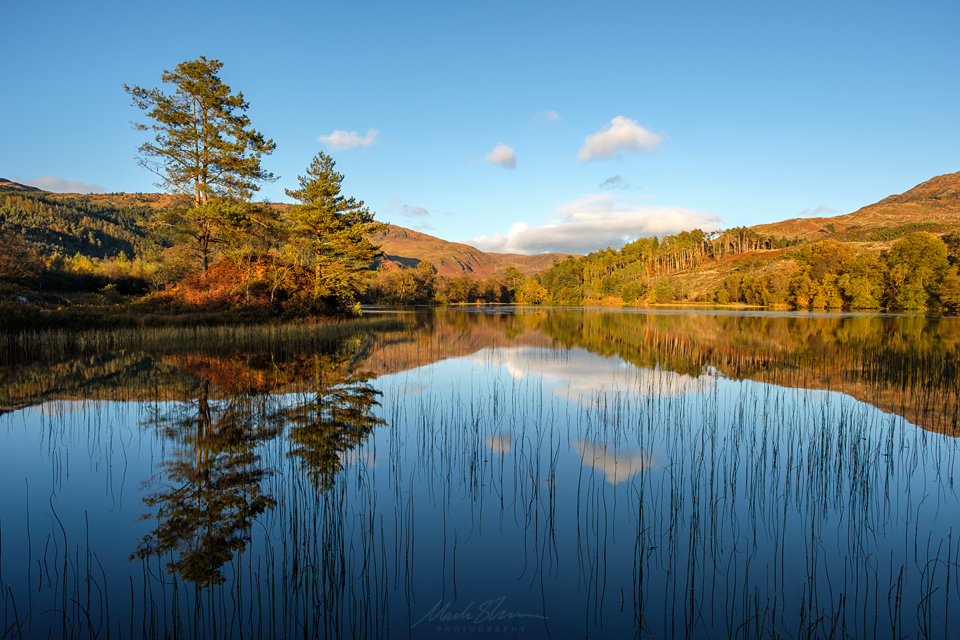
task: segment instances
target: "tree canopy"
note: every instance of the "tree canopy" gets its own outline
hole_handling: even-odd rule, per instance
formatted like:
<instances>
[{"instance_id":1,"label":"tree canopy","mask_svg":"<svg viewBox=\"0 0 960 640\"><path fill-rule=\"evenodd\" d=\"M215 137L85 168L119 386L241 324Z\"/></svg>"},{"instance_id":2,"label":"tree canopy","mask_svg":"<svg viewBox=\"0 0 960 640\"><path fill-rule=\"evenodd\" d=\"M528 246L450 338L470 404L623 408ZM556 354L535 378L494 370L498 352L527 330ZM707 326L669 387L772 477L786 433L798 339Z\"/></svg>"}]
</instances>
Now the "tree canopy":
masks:
<instances>
[{"instance_id":1,"label":"tree canopy","mask_svg":"<svg viewBox=\"0 0 960 640\"><path fill-rule=\"evenodd\" d=\"M133 105L145 111L152 124L133 124L138 131L157 131L154 139L139 146L139 164L159 177L158 188L191 197L195 207L201 207L211 197L248 199L261 183L274 180L274 175L261 168L261 157L272 153L277 145L252 128L249 117L244 113L249 107L241 91L234 94L218 75L223 66L222 62L201 57L196 60L182 62L172 72L164 70L162 83L174 85L174 92L168 95L157 89L148 89L124 84L124 88L133 100Z\"/></svg>"},{"instance_id":2,"label":"tree canopy","mask_svg":"<svg viewBox=\"0 0 960 640\"><path fill-rule=\"evenodd\" d=\"M341 187L344 176L335 171L335 161L322 151L313 159L304 176L298 176L300 188L293 190L287 189L285 194L301 202L290 210L289 217L294 226L294 240L309 252L313 268L313 298L327 299L343 305L354 301L355 294L365 292L375 275L370 267L379 254L379 248L370 241L369 237L385 228L385 224L376 222L373 215L363 202L341 195Z\"/></svg>"},{"instance_id":3,"label":"tree canopy","mask_svg":"<svg viewBox=\"0 0 960 640\"><path fill-rule=\"evenodd\" d=\"M145 111L152 124L133 124L138 131L157 131L154 139L139 146L139 164L159 177L158 188L191 198L192 208L181 208L164 213L155 223L180 237L190 238L203 276L207 272L212 254L245 216L236 203L248 200L261 184L276 178L261 167L261 159L275 150L276 144L251 127L250 119L244 112L250 107L240 92L234 94L218 75L223 63L200 56L197 60L181 62L173 72L163 71L162 82L175 86L174 92L168 95L159 90L124 85L135 106Z\"/></svg>"}]
</instances>

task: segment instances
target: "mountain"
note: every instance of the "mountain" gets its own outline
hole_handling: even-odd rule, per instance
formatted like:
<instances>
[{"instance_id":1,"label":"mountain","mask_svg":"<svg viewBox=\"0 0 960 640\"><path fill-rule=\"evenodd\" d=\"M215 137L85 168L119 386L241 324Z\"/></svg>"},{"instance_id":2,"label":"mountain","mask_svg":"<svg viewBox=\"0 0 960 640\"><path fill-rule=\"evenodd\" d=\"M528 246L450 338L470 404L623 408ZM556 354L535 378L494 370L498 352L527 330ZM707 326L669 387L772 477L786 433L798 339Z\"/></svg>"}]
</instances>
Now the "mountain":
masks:
<instances>
[{"instance_id":1,"label":"mountain","mask_svg":"<svg viewBox=\"0 0 960 640\"><path fill-rule=\"evenodd\" d=\"M921 230L939 233L950 231L960 224L960 171L935 177L901 194L892 195L876 203L864 207L852 213L831 217L797 218L775 223L757 225L751 228L761 235L816 240L830 238L848 242L880 242L892 240L908 232Z\"/></svg>"},{"instance_id":2,"label":"mountain","mask_svg":"<svg viewBox=\"0 0 960 640\"><path fill-rule=\"evenodd\" d=\"M0 227L23 234L29 242L45 253L59 253L68 257L78 253L92 257L110 257L124 251L129 256L136 252L145 240L145 230L139 223L154 211L187 204L182 197L154 193L64 194L52 193L0 178ZM942 235L960 226L960 176L959 172L935 177L901 194L896 194L848 214L831 217L799 218L751 227L752 231L764 237L810 240L831 238L845 242L866 243L887 243L912 231L925 230ZM385 257L382 263L389 267L415 267L422 259L432 263L440 276L454 277L466 273L482 278L504 273L511 265L529 276L538 273L565 259L568 254L556 253L532 255L486 253L469 245L447 241L400 226L391 225L374 239L382 245ZM285 210L291 205L275 204L276 209Z\"/></svg>"},{"instance_id":3,"label":"mountain","mask_svg":"<svg viewBox=\"0 0 960 640\"><path fill-rule=\"evenodd\" d=\"M375 237L373 243L382 245L385 258L382 262L389 266L415 267L420 261L426 260L431 262L440 276L454 277L467 273L480 277L489 277L496 274L501 275L511 266L528 275L532 275L551 267L555 261L563 261L569 254L553 253L530 255L487 253L466 244L450 242L400 226L392 225Z\"/></svg>"},{"instance_id":4,"label":"mountain","mask_svg":"<svg viewBox=\"0 0 960 640\"><path fill-rule=\"evenodd\" d=\"M725 305L737 303L775 308L936 309L960 310L960 283L947 282L948 267L959 258L955 233L960 232L960 172L937 176L901 194L893 195L848 214L826 218L797 218L776 223L733 228L710 235L695 231L656 238L641 238L616 250L597 251L577 261L565 261L537 276L553 304L648 304L692 301ZM909 246L921 246L937 276L923 280L923 271L902 253L893 256L889 251L895 242L910 236Z\"/></svg>"},{"instance_id":5,"label":"mountain","mask_svg":"<svg viewBox=\"0 0 960 640\"><path fill-rule=\"evenodd\" d=\"M43 190L30 186L21 184L4 178L0 178L0 191L10 190L11 191L26 191L39 192Z\"/></svg>"}]
</instances>

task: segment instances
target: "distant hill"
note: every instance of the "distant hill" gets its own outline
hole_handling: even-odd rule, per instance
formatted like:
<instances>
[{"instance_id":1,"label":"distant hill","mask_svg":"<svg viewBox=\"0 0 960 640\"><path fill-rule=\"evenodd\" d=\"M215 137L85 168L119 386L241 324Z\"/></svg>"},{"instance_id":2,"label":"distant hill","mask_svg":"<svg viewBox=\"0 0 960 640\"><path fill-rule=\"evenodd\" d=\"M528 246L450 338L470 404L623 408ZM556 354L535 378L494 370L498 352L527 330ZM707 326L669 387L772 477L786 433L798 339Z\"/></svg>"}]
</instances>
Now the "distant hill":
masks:
<instances>
[{"instance_id":1,"label":"distant hill","mask_svg":"<svg viewBox=\"0 0 960 640\"><path fill-rule=\"evenodd\" d=\"M960 230L960 172L938 176L900 194L893 195L851 213L832 217L800 218L749 227L736 227L709 234L696 230L655 238L641 238L618 249L601 250L573 263L564 262L537 276L553 304L641 304L688 301L765 305L777 308L886 308L907 309L936 308L942 301L950 310L958 306L958 298L942 298L937 288L941 282L926 285L916 299L909 297L917 285L893 278L887 252L898 239L920 231L943 238ZM945 242L952 261L956 262L955 238ZM847 262L848 257L863 254L862 260Z\"/></svg>"},{"instance_id":2,"label":"distant hill","mask_svg":"<svg viewBox=\"0 0 960 640\"><path fill-rule=\"evenodd\" d=\"M556 261L562 261L569 254L553 253L530 255L487 253L466 244L450 242L400 226L392 225L375 237L374 242L381 245L385 255L384 264L408 267L414 267L423 260L430 261L440 276L455 277L467 272L478 277L488 277L502 273L511 266L528 275L533 275L550 267Z\"/></svg>"},{"instance_id":3,"label":"distant hill","mask_svg":"<svg viewBox=\"0 0 960 640\"><path fill-rule=\"evenodd\" d=\"M146 239L146 229L141 225L155 210L172 205L174 200L171 196L152 194L66 194L52 193L4 179L0 179L0 229L22 235L29 244L45 255L59 254L70 259L77 254L92 258L118 257L121 252L131 258L140 251Z\"/></svg>"},{"instance_id":4,"label":"distant hill","mask_svg":"<svg viewBox=\"0 0 960 640\"><path fill-rule=\"evenodd\" d=\"M756 225L752 229L762 235L813 240L831 238L847 242L882 242L895 239L906 233L919 230L941 233L952 230L960 224L960 171L935 177L901 194L893 195L851 213L834 217L796 218L776 223Z\"/></svg>"},{"instance_id":5,"label":"distant hill","mask_svg":"<svg viewBox=\"0 0 960 640\"><path fill-rule=\"evenodd\" d=\"M35 187L21 184L4 178L0 178L0 191L8 190L11 191L29 191L38 192L42 190Z\"/></svg>"},{"instance_id":6,"label":"distant hill","mask_svg":"<svg viewBox=\"0 0 960 640\"><path fill-rule=\"evenodd\" d=\"M155 211L190 204L188 199L167 194L144 193L70 194L54 193L0 178L0 228L22 234L29 243L46 255L57 253L69 257L78 254L99 258L119 255L122 250L129 258L137 253L146 239L146 231L140 224ZM514 254L485 253L471 246L446 241L402 227L392 225L376 239L387 255L383 263L397 267L415 267L421 260L428 260L434 265L439 275L454 277L466 272L481 278L503 273L512 265L525 274L532 275L550 267L556 260L563 260L567 254L552 253L529 256ZM286 212L290 204L273 204L276 209Z\"/></svg>"},{"instance_id":7,"label":"distant hill","mask_svg":"<svg viewBox=\"0 0 960 640\"><path fill-rule=\"evenodd\" d=\"M189 204L184 197L151 193L57 194L0 178L0 228L19 233L45 254L59 253L68 257L78 254L101 258L118 255L122 251L131 256L139 250L146 239L145 229L139 224L157 210ZM798 218L750 227L759 236L791 239L816 240L829 238L853 243L887 243L912 231L922 230L943 234L960 227L960 176L960 172L935 177L901 194L893 195L851 213L832 217ZM440 276L455 277L467 272L480 278L501 274L512 265L528 276L544 271L556 261L563 261L568 254L556 253L532 255L486 253L466 244L450 242L400 226L391 225L374 239L383 246L386 266L415 267L422 259L431 262ZM276 209L285 210L291 205L275 204Z\"/></svg>"}]
</instances>

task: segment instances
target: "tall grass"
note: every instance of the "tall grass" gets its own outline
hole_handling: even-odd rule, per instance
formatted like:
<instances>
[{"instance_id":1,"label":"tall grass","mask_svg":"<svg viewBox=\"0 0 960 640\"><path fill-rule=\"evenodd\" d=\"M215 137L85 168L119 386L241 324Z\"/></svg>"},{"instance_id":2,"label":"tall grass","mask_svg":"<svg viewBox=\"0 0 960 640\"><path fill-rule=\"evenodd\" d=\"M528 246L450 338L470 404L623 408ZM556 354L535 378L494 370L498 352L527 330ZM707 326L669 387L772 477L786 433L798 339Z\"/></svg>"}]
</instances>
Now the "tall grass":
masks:
<instances>
[{"instance_id":1,"label":"tall grass","mask_svg":"<svg viewBox=\"0 0 960 640\"><path fill-rule=\"evenodd\" d=\"M402 321L394 319L362 319L316 323L253 326L223 326L184 328L156 327L76 331L58 330L12 333L0 333L0 365L11 365L37 360L49 360L114 351L136 350L157 353L182 353L199 352L213 354L231 354L239 352L272 352L283 349L294 352L311 351L336 345L345 340L368 332L400 330L404 325Z\"/></svg>"}]
</instances>

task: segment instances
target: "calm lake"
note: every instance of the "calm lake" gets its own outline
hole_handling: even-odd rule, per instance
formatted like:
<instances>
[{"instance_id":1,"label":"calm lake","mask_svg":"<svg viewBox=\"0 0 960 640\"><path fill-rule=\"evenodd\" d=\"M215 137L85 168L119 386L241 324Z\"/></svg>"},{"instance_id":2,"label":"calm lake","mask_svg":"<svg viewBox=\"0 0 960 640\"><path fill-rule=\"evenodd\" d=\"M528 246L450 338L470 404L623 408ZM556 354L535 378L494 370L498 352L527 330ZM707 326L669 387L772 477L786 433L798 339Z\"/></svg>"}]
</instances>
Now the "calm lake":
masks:
<instances>
[{"instance_id":1,"label":"calm lake","mask_svg":"<svg viewBox=\"0 0 960 640\"><path fill-rule=\"evenodd\" d=\"M41 341L7 338L0 376L0 638L210 638L399 637L403 638L730 637L956 637L960 618L960 502L956 491L960 320L916 316L672 310L641 311L480 307L416 312L369 311L361 327L318 341L276 332L261 340L217 330L168 332L155 338L51 335Z\"/></svg>"}]
</instances>

